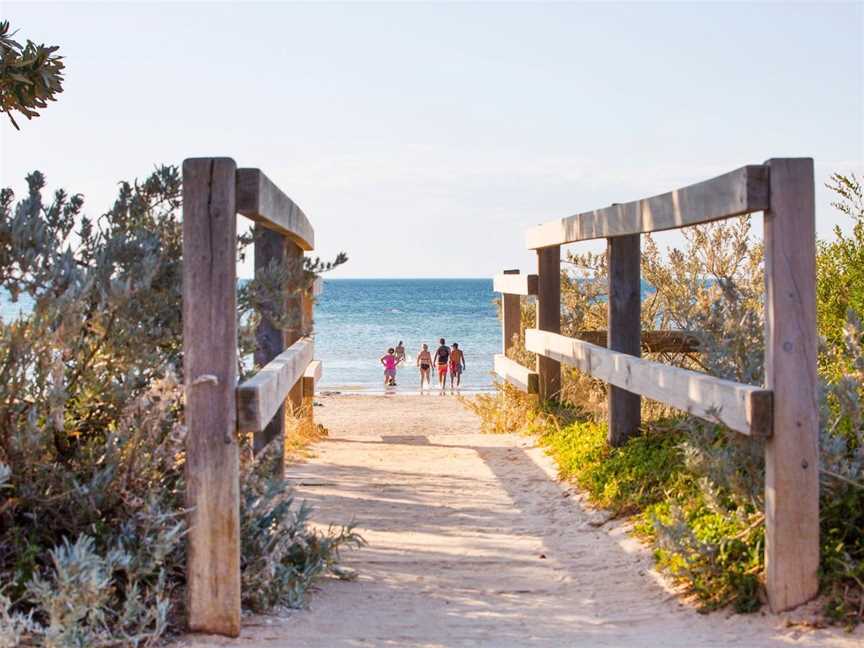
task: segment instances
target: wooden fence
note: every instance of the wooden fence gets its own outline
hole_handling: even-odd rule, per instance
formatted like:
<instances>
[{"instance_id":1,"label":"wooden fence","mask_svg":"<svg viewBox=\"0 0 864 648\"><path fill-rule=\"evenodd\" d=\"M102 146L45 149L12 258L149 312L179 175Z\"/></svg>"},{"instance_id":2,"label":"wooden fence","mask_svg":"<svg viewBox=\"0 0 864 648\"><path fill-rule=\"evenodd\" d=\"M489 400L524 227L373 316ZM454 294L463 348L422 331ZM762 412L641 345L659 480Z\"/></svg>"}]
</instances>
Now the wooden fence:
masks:
<instances>
[{"instance_id":1,"label":"wooden fence","mask_svg":"<svg viewBox=\"0 0 864 648\"><path fill-rule=\"evenodd\" d=\"M766 586L771 610L782 611L805 602L817 594L819 557L817 350L815 291L815 224L813 160L781 158L742 168L701 183L650 198L582 213L528 229L527 247L538 252L538 274L524 276L509 270L495 278L495 290L502 293L504 353L495 357L495 370L503 379L546 400L557 397L561 387L561 362L608 382L608 442L620 446L640 429L640 394L727 427L740 433L765 439ZM764 211L765 279L765 386L745 385L641 358L641 329L640 234L719 220L758 211ZM560 336L560 245L606 237L609 281L608 300L608 334L592 341ZM526 331L525 347L538 355L534 371L505 357L514 335L519 332L519 295L537 295L537 327ZM691 346L680 333L662 344Z\"/></svg>"},{"instance_id":2,"label":"wooden fence","mask_svg":"<svg viewBox=\"0 0 864 648\"><path fill-rule=\"evenodd\" d=\"M187 440L186 472L189 519L187 574L189 629L195 631L235 636L240 632L241 593L240 576L239 464L238 434L252 434L256 451L275 439L284 440L285 416L301 411L305 397L307 408L322 366L313 360L314 344L310 332L314 297L320 290L320 281L303 294L284 294L284 303L271 305L296 321L287 332L263 317L257 331L256 363L263 369L238 386L237 257L237 212L255 222L254 250L256 271L275 261L296 268L298 284L302 281L302 253L314 249L314 230L302 210L258 169L238 169L230 158L196 158L183 161L183 326Z\"/></svg>"}]
</instances>

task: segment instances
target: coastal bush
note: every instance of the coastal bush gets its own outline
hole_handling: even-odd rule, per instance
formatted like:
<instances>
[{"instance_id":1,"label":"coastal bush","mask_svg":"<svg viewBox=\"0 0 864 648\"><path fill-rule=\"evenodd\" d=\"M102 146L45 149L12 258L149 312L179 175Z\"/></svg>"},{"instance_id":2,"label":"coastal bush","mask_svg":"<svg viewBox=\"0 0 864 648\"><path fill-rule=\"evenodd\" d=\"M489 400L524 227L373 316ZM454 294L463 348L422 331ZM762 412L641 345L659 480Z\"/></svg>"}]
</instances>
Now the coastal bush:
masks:
<instances>
[{"instance_id":1,"label":"coastal bush","mask_svg":"<svg viewBox=\"0 0 864 648\"><path fill-rule=\"evenodd\" d=\"M837 379L843 371L851 368L846 353L846 330L850 316L860 321L864 318L864 189L855 175L833 174L828 185L838 198L832 204L842 214L852 220L853 227L849 235L845 234L839 226L835 226L834 239L830 241L819 241L817 261L817 313L819 330L825 342L826 348L820 356L820 368L823 374Z\"/></svg>"},{"instance_id":2,"label":"coastal bush","mask_svg":"<svg viewBox=\"0 0 864 648\"><path fill-rule=\"evenodd\" d=\"M488 429L509 428L536 433L557 461L562 477L575 481L594 503L620 515L634 515L636 531L654 545L658 564L687 586L706 610L731 605L739 612L758 610L765 598L761 578L764 567L764 444L656 403L643 404L643 433L617 450L606 447L602 417L603 387L564 370L563 398L571 407L570 419L562 422L560 405L537 404L531 412L518 412L532 403L515 399L512 388L490 398L477 411L489 421ZM864 297L864 197L857 178L834 175L831 185L838 197L835 207L855 220L851 236L838 231L833 242L818 242L818 327L824 338L819 357L821 408L821 579L827 619L851 625L864 621L864 363L860 319ZM663 362L746 383L760 384L764 378L763 246L751 236L749 219L745 217L682 230L685 245L663 252L648 235L643 246L642 275L653 289L643 302L643 329L685 329L700 338L701 352L697 355L665 354ZM601 259L569 255L562 269L562 329L567 321L569 333L605 327L605 267ZM524 346L513 350L514 359L524 360ZM495 422L506 411L506 425Z\"/></svg>"},{"instance_id":3,"label":"coastal bush","mask_svg":"<svg viewBox=\"0 0 864 648\"><path fill-rule=\"evenodd\" d=\"M45 179L38 171L27 177L28 194L16 203L11 189L0 190L0 287L9 306L21 305L20 313L0 326L0 646L149 646L167 631L182 627L185 578L185 514L184 503L185 429L183 425L181 283L180 175L176 167L164 166L140 183L121 183L113 208L95 221L82 214L83 198L60 191L44 196ZM254 592L243 603L259 611L274 605L300 605L312 579L335 567L339 548L361 543L350 527L322 534L308 526L308 513L282 484L269 483L268 456L253 460L248 438L241 438L242 471L243 581L256 587L268 576L274 576L266 593ZM308 262L312 277L327 264Z\"/></svg>"}]
</instances>

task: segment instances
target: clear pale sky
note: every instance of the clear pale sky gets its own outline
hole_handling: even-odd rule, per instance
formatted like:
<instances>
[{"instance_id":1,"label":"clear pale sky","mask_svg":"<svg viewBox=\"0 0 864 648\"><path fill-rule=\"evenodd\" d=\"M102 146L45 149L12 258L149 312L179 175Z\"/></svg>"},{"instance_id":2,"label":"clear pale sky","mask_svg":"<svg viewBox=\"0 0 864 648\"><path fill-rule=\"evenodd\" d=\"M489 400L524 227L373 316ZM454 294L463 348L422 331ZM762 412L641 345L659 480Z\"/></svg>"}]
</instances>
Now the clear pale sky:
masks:
<instances>
[{"instance_id":1,"label":"clear pale sky","mask_svg":"<svg viewBox=\"0 0 864 648\"><path fill-rule=\"evenodd\" d=\"M240 166L259 166L303 208L315 227L321 255L347 250L351 258L340 276L490 276L504 267L533 268L534 259L523 247L524 226L585 210L659 193L773 156L812 156L816 159L818 232L825 237L840 219L829 205L831 196L821 187L832 171L863 173L864 167L864 19L861 4L697 3L505 4L70 3L2 2L0 13L25 38L61 46L68 68L64 93L35 120L20 119L21 133L0 119L0 181L21 190L26 171L42 169L52 184L85 194L90 214L110 207L118 180L145 176L157 163L180 163L186 156L232 156Z\"/></svg>"}]
</instances>

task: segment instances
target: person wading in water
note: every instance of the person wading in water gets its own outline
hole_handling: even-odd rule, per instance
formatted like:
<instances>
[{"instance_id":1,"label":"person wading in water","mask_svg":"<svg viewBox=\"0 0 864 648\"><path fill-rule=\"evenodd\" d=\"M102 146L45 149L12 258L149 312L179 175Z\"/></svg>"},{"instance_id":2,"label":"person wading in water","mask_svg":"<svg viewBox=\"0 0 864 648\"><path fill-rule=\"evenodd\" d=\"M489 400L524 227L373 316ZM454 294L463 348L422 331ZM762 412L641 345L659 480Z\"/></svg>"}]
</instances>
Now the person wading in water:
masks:
<instances>
[{"instance_id":1,"label":"person wading in water","mask_svg":"<svg viewBox=\"0 0 864 648\"><path fill-rule=\"evenodd\" d=\"M424 383L424 379L427 386L431 389L430 371L432 363L432 358L428 349L428 345L424 343L421 350L418 354L416 361L416 365L419 367L420 373L420 393L423 394Z\"/></svg>"},{"instance_id":2,"label":"person wading in water","mask_svg":"<svg viewBox=\"0 0 864 648\"><path fill-rule=\"evenodd\" d=\"M454 342L451 349L449 362L450 368L450 383L451 395L455 387L458 391L461 386L461 376L466 366L464 354L459 347L458 343Z\"/></svg>"},{"instance_id":3,"label":"person wading in water","mask_svg":"<svg viewBox=\"0 0 864 648\"><path fill-rule=\"evenodd\" d=\"M386 354L381 357L380 361L384 368L384 386L395 386L396 372L396 368L398 363L396 359L395 353L393 348L389 348Z\"/></svg>"},{"instance_id":4,"label":"person wading in water","mask_svg":"<svg viewBox=\"0 0 864 648\"><path fill-rule=\"evenodd\" d=\"M435 362L437 370L441 395L445 394L447 374L450 356L450 350L446 343L444 338L440 338L439 342L440 344L435 354Z\"/></svg>"}]
</instances>

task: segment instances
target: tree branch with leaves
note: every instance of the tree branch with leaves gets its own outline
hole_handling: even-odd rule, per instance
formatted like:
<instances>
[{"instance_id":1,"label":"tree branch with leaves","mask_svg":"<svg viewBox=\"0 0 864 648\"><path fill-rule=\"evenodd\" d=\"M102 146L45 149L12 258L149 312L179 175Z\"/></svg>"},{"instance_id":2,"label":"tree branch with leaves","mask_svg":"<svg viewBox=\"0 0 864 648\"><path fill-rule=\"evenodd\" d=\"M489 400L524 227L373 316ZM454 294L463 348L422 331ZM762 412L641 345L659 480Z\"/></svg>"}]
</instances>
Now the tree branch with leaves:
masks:
<instances>
[{"instance_id":1,"label":"tree branch with leaves","mask_svg":"<svg viewBox=\"0 0 864 648\"><path fill-rule=\"evenodd\" d=\"M10 32L10 22L0 20L0 110L6 113L15 128L21 130L13 116L13 111L23 114L28 120L39 116L39 110L46 108L49 101L56 101L56 97L63 89L63 57L57 54L59 46L38 45L28 39L23 46L13 38L18 31Z\"/></svg>"}]
</instances>

